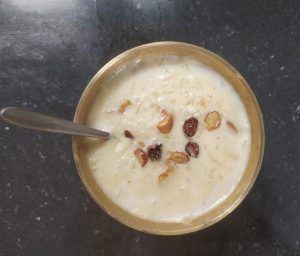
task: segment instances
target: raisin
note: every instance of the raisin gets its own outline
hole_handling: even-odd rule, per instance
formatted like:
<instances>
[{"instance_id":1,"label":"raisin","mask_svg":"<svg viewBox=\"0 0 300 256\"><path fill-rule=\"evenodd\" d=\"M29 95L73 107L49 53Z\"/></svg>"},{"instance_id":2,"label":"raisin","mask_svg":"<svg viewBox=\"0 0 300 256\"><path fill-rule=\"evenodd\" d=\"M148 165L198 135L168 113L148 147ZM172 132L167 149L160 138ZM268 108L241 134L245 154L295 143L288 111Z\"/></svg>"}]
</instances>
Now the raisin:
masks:
<instances>
[{"instance_id":1,"label":"raisin","mask_svg":"<svg viewBox=\"0 0 300 256\"><path fill-rule=\"evenodd\" d=\"M124 133L125 137L133 139L134 137L130 131L129 130L125 130Z\"/></svg>"},{"instance_id":2,"label":"raisin","mask_svg":"<svg viewBox=\"0 0 300 256\"><path fill-rule=\"evenodd\" d=\"M198 121L195 117L191 117L189 118L184 122L183 126L183 130L186 135L190 137L194 136L194 135L196 132L198 125Z\"/></svg>"},{"instance_id":3,"label":"raisin","mask_svg":"<svg viewBox=\"0 0 300 256\"><path fill-rule=\"evenodd\" d=\"M148 157L152 160L159 160L161 157L161 150L162 144L154 144L148 147Z\"/></svg>"},{"instance_id":4,"label":"raisin","mask_svg":"<svg viewBox=\"0 0 300 256\"><path fill-rule=\"evenodd\" d=\"M185 147L185 150L189 156L196 158L199 156L199 145L197 143L193 142L188 142Z\"/></svg>"}]
</instances>

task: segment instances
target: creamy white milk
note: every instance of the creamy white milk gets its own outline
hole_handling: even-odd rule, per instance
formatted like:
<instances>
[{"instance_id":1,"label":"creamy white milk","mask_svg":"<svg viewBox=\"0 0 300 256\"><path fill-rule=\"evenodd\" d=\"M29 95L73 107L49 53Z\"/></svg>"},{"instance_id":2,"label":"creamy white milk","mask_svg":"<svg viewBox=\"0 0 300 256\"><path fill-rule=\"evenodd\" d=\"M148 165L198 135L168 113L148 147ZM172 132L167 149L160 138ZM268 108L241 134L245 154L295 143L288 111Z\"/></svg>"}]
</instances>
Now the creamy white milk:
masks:
<instances>
[{"instance_id":1,"label":"creamy white milk","mask_svg":"<svg viewBox=\"0 0 300 256\"><path fill-rule=\"evenodd\" d=\"M139 60L125 66L118 72L99 90L87 119L87 124L92 127L109 131L117 138L98 144L94 139L90 139L89 164L97 183L110 198L118 205L133 215L146 219L161 222L186 222L205 213L225 199L231 193L238 183L247 164L251 138L249 121L244 107L238 95L224 78L207 66L197 61L186 57L172 56L157 57L153 56L141 61ZM197 142L201 150L198 158L191 157L187 163L181 164L174 164L175 171L160 182L158 178L166 169L165 161L169 151L176 151L185 152L185 146L188 141ZM162 144L161 160L149 161L143 168L133 152L140 147L137 142L143 142L145 153L148 146L154 143ZM158 122L165 118L160 108L172 114L174 121L173 128L169 134L161 134L157 127ZM219 128L208 132L204 121L206 114L211 111L218 111L221 121ZM197 131L193 137L187 137L184 133L182 127L185 120L191 116L197 118L199 122ZM130 100L132 104L127 107L123 113L119 113L118 109L124 100ZM124 136L124 130L128 130L133 134L134 140ZM236 128L237 132L226 124L228 119Z\"/></svg>"}]
</instances>

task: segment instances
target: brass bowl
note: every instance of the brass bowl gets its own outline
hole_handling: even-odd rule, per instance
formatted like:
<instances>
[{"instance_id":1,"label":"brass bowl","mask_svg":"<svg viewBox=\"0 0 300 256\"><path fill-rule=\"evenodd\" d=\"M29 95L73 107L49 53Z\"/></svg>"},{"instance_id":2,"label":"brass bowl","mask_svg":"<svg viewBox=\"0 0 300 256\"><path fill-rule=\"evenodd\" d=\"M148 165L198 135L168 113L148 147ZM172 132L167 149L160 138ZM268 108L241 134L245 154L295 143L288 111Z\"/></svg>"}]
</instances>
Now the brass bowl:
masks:
<instances>
[{"instance_id":1,"label":"brass bowl","mask_svg":"<svg viewBox=\"0 0 300 256\"><path fill-rule=\"evenodd\" d=\"M168 235L175 235L188 233L203 229L213 224L222 219L235 209L247 195L257 176L261 165L264 149L264 130L263 121L259 106L255 97L248 84L238 71L223 59L211 52L202 48L190 44L175 42L156 42L136 47L125 52L116 57L106 64L92 79L87 86L81 97L75 113L74 122L85 124L87 115L97 92L97 88L103 84L120 66L137 59L141 59L152 54L160 55L177 55L186 56L200 61L211 67L228 80L240 97L246 109L251 126L251 145L249 161L242 177L240 181L232 193L223 202L212 209L205 214L196 218L188 223L160 223L142 219L132 215L111 201L96 183L87 162L87 152L83 137L78 137L74 136L72 142L73 154L79 175L88 192L98 205L114 218L126 225L137 230L153 234Z\"/></svg>"}]
</instances>

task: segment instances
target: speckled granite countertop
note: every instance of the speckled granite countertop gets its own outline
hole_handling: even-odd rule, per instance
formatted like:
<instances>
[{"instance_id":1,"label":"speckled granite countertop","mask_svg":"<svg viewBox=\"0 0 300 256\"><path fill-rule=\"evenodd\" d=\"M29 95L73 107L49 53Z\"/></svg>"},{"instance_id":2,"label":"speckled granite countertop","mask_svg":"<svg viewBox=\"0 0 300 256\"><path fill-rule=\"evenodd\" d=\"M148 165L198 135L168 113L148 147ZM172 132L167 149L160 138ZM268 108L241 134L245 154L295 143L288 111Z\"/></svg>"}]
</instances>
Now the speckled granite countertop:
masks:
<instances>
[{"instance_id":1,"label":"speckled granite countertop","mask_svg":"<svg viewBox=\"0 0 300 256\"><path fill-rule=\"evenodd\" d=\"M266 137L266 150L261 172L252 190L243 203L231 214L219 223L203 231L183 236L163 237L144 234L127 228L106 215L90 198L81 183L74 166L69 137L28 131L0 124L0 255L190 255L257 255L261 256L276 255L300 255L300 89L299 85L300 27L300 2L296 0L287 1L273 0L258 1L248 0L243 1L165 0L148 1L140 0L67 0L63 1L31 0L0 0L0 108L7 106L19 106L70 119L74 113L77 102L86 84L99 68L111 58L125 50L137 45L153 41L168 40L182 41L202 46L222 56L237 68L249 82L260 103L265 121Z\"/></svg>"}]
</instances>

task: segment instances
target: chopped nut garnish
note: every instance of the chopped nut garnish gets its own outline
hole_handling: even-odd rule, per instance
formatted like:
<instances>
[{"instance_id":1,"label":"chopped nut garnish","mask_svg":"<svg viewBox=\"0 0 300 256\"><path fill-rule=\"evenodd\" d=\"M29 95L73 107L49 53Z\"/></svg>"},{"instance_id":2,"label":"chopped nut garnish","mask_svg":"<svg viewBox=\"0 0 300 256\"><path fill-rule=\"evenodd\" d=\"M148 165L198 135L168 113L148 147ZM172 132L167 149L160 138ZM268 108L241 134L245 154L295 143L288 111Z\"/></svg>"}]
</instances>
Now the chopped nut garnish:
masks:
<instances>
[{"instance_id":1,"label":"chopped nut garnish","mask_svg":"<svg viewBox=\"0 0 300 256\"><path fill-rule=\"evenodd\" d=\"M189 156L196 158L199 156L199 145L197 143L193 142L188 142L185 147L185 150Z\"/></svg>"},{"instance_id":2,"label":"chopped nut garnish","mask_svg":"<svg viewBox=\"0 0 300 256\"><path fill-rule=\"evenodd\" d=\"M209 112L206 116L204 122L205 120L206 128L210 131L211 131L218 128L219 127L221 122L220 121L220 116L218 112L216 111L211 111L213 112Z\"/></svg>"},{"instance_id":3,"label":"chopped nut garnish","mask_svg":"<svg viewBox=\"0 0 300 256\"><path fill-rule=\"evenodd\" d=\"M183 126L183 130L186 135L190 137L194 136L194 135L196 132L198 125L198 121L195 117L191 117L189 118L184 122Z\"/></svg>"},{"instance_id":4,"label":"chopped nut garnish","mask_svg":"<svg viewBox=\"0 0 300 256\"><path fill-rule=\"evenodd\" d=\"M138 145L141 147L145 147L145 146L144 142L140 141L138 141Z\"/></svg>"},{"instance_id":5,"label":"chopped nut garnish","mask_svg":"<svg viewBox=\"0 0 300 256\"><path fill-rule=\"evenodd\" d=\"M238 132L238 130L235 125L231 122L227 120L226 123L229 128L236 133Z\"/></svg>"},{"instance_id":6,"label":"chopped nut garnish","mask_svg":"<svg viewBox=\"0 0 300 256\"><path fill-rule=\"evenodd\" d=\"M168 177L171 173L175 171L175 170L174 166L168 166L166 170L162 173L160 174L158 178L160 183L161 181L165 180L164 179Z\"/></svg>"},{"instance_id":7,"label":"chopped nut garnish","mask_svg":"<svg viewBox=\"0 0 300 256\"><path fill-rule=\"evenodd\" d=\"M178 164L182 164L185 163L189 161L189 156L186 154L182 152L170 152L169 158L173 161Z\"/></svg>"},{"instance_id":8,"label":"chopped nut garnish","mask_svg":"<svg viewBox=\"0 0 300 256\"><path fill-rule=\"evenodd\" d=\"M148 152L148 157L152 160L159 160L161 157L161 150L162 144L154 144L150 146L149 145Z\"/></svg>"},{"instance_id":9,"label":"chopped nut garnish","mask_svg":"<svg viewBox=\"0 0 300 256\"><path fill-rule=\"evenodd\" d=\"M130 131L129 130L125 130L124 133L125 137L133 139L134 137Z\"/></svg>"},{"instance_id":10,"label":"chopped nut garnish","mask_svg":"<svg viewBox=\"0 0 300 256\"><path fill-rule=\"evenodd\" d=\"M141 165L143 167L147 164L148 160L148 156L147 156L146 152L145 152L140 148L138 148L134 153Z\"/></svg>"},{"instance_id":11,"label":"chopped nut garnish","mask_svg":"<svg viewBox=\"0 0 300 256\"><path fill-rule=\"evenodd\" d=\"M172 130L173 124L173 117L170 113L166 113L166 115L163 120L162 120L158 123L157 128L159 129L162 134L167 134Z\"/></svg>"},{"instance_id":12,"label":"chopped nut garnish","mask_svg":"<svg viewBox=\"0 0 300 256\"><path fill-rule=\"evenodd\" d=\"M119 108L119 112L122 113L123 113L128 106L132 104L130 100L126 99L128 100L123 101Z\"/></svg>"}]
</instances>

